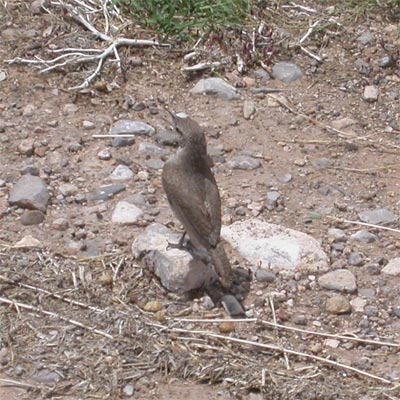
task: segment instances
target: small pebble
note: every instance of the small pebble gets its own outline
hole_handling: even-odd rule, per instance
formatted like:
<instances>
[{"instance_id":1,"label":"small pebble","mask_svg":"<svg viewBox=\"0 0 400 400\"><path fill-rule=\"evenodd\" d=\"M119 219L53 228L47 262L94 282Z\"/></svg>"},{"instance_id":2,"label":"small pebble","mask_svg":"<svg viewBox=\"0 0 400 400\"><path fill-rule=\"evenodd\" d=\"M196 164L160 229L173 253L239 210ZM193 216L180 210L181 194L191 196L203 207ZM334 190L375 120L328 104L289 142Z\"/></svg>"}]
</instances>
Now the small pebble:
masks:
<instances>
[{"instance_id":1,"label":"small pebble","mask_svg":"<svg viewBox=\"0 0 400 400\"><path fill-rule=\"evenodd\" d=\"M112 156L111 152L107 149L102 149L104 150L99 151L97 155L100 160L102 160L106 161L111 159L112 157Z\"/></svg>"}]
</instances>

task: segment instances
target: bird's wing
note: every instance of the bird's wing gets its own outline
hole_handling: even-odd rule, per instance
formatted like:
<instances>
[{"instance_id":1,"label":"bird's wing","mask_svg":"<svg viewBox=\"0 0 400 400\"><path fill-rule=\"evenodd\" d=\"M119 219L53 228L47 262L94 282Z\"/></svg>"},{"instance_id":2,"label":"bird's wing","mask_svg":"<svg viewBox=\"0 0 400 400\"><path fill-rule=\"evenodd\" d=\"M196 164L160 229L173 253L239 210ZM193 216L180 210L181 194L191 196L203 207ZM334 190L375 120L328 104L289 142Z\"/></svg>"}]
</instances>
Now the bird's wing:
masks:
<instances>
[{"instance_id":1,"label":"bird's wing","mask_svg":"<svg viewBox=\"0 0 400 400\"><path fill-rule=\"evenodd\" d=\"M221 202L219 193L215 178L211 175L205 179L205 199L204 203L207 214L212 222L213 227L211 232L209 236L209 241L212 246L216 246L220 238L221 224Z\"/></svg>"},{"instance_id":2,"label":"bird's wing","mask_svg":"<svg viewBox=\"0 0 400 400\"><path fill-rule=\"evenodd\" d=\"M220 201L217 187L214 181L208 179L201 175L194 176L182 174L180 170L176 170L174 165L167 162L164 167L162 178L163 186L172 209L179 220L195 246L207 248L211 246L215 246L219 239L220 234L221 220Z\"/></svg>"}]
</instances>

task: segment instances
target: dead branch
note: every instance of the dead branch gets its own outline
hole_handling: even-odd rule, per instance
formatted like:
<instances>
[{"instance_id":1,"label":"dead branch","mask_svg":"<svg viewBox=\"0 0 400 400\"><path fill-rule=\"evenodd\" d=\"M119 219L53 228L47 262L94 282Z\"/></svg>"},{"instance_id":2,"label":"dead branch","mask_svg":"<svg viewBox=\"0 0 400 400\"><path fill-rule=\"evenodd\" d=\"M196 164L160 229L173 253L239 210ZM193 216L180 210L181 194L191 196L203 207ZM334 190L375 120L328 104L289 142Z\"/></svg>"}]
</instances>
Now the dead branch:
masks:
<instances>
[{"instance_id":1,"label":"dead branch","mask_svg":"<svg viewBox=\"0 0 400 400\"><path fill-rule=\"evenodd\" d=\"M75 5L68 4L61 0L52 3L52 6L62 8L68 16L93 35L93 37L105 43L106 47L102 49L76 48L64 48L52 50L48 49L48 53L63 53L55 58L45 60L38 57L31 59L26 59L18 57L8 60L4 60L9 64L15 64L36 65L40 67L39 73L47 73L68 66L75 66L84 64L97 63L97 66L91 74L85 78L81 84L69 88L69 90L77 90L86 88L99 76L106 60L113 56L118 65L119 69L123 72L120 58L118 50L122 47L169 47L169 44L163 44L155 40L139 39L133 39L122 37L113 37L110 33L110 19L113 14L119 16L117 9L109 1L93 0L88 4L83 0L74 0ZM104 28L104 32L100 32L89 19L89 15L96 16L103 21ZM113 29L118 32L119 28Z\"/></svg>"}]
</instances>

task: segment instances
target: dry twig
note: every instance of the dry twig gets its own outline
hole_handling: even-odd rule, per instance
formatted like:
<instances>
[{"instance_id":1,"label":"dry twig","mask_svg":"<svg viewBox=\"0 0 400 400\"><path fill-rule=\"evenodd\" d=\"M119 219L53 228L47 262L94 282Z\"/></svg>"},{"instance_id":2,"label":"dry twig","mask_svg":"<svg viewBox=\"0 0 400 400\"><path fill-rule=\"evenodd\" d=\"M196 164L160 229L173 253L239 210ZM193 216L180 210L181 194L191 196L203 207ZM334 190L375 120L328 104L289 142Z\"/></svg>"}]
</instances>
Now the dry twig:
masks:
<instances>
[{"instance_id":1,"label":"dry twig","mask_svg":"<svg viewBox=\"0 0 400 400\"><path fill-rule=\"evenodd\" d=\"M285 353L321 362L335 367L354 372L358 374L381 382L387 384L393 384L390 380L384 378L361 370L351 366L325 358L284 348L280 346L276 345L262 343L213 333L206 331L189 330L180 328L172 328L159 324L152 324L152 325L172 332L189 334L208 337L241 344L255 348L271 350Z\"/></svg>"},{"instance_id":2,"label":"dry twig","mask_svg":"<svg viewBox=\"0 0 400 400\"><path fill-rule=\"evenodd\" d=\"M112 340L113 336L103 331L93 327L91 327L80 322L72 319L66 318L61 315L57 313L41 309L41 308L30 305L24 303L18 302L2 297L0 297L0 303L8 304L14 306L19 314L19 308L25 309L56 318L65 322L67 322L73 325L90 331L94 333L105 337Z\"/></svg>"},{"instance_id":3,"label":"dry twig","mask_svg":"<svg viewBox=\"0 0 400 400\"><path fill-rule=\"evenodd\" d=\"M10 64L18 64L39 65L41 68L40 73L45 73L68 66L74 66L96 62L97 65L93 72L80 84L69 88L71 90L76 90L85 88L89 86L93 80L99 76L105 61L113 55L123 74L120 57L118 51L122 47L169 47L169 44L162 44L155 40L137 39L133 39L122 37L114 37L109 34L110 30L110 15L115 13L115 8L111 2L98 0L92 2L94 6L89 5L85 0L81 0L74 6L61 0L52 3L52 6L61 8L70 17L92 34L94 38L98 39L108 45L103 49L73 48L65 48L53 50L49 50L50 53L64 53L57 57L49 60L44 60L37 57L34 59L26 59L18 57L5 61ZM94 19L96 15L103 19L104 32L100 32L89 18L90 15ZM120 31L117 27L115 31Z\"/></svg>"}]
</instances>

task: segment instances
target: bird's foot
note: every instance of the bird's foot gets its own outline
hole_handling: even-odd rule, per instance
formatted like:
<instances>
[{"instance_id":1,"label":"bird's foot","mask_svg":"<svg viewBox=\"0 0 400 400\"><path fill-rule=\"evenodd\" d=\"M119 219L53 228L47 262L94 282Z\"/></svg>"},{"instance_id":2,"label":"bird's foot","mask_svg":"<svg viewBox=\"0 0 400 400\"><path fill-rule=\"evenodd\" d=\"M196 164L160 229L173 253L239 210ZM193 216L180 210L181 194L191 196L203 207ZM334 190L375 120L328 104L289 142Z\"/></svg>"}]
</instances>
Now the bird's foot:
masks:
<instances>
[{"instance_id":1,"label":"bird's foot","mask_svg":"<svg viewBox=\"0 0 400 400\"><path fill-rule=\"evenodd\" d=\"M188 240L186 244L184 243L185 239L186 232L183 232L182 236L180 238L178 243L173 243L168 241L167 250L172 249L188 250L187 249L187 245L189 242Z\"/></svg>"},{"instance_id":2,"label":"bird's foot","mask_svg":"<svg viewBox=\"0 0 400 400\"><path fill-rule=\"evenodd\" d=\"M186 248L186 246L185 245L180 243L181 242L175 243L173 243L169 241L166 243L168 243L167 246L167 250L172 249L176 249L185 250Z\"/></svg>"}]
</instances>

